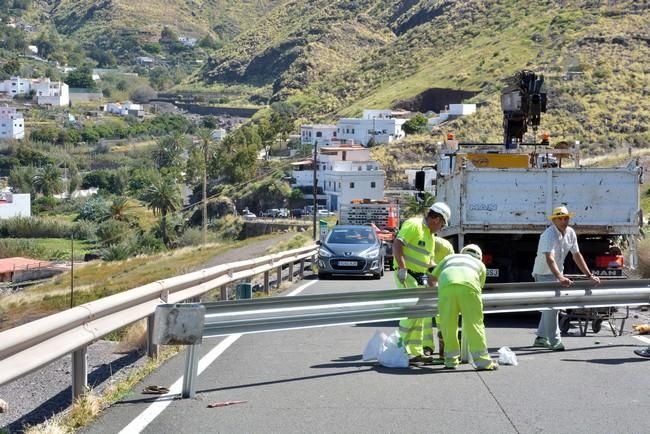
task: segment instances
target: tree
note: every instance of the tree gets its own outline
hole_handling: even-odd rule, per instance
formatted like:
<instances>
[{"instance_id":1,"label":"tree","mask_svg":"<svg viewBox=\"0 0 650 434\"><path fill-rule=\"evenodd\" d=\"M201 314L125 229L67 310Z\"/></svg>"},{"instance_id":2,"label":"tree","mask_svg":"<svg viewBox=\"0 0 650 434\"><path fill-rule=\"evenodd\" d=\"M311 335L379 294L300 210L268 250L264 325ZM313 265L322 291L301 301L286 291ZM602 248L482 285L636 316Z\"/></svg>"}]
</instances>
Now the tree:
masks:
<instances>
[{"instance_id":1,"label":"tree","mask_svg":"<svg viewBox=\"0 0 650 434\"><path fill-rule=\"evenodd\" d=\"M42 168L39 168L33 176L32 183L34 191L48 197L62 192L64 188L60 169L53 165L49 165Z\"/></svg>"},{"instance_id":2,"label":"tree","mask_svg":"<svg viewBox=\"0 0 650 434\"><path fill-rule=\"evenodd\" d=\"M407 217L422 215L428 210L435 201L435 196L428 192L424 192L421 198L414 196L409 196L404 210Z\"/></svg>"},{"instance_id":3,"label":"tree","mask_svg":"<svg viewBox=\"0 0 650 434\"><path fill-rule=\"evenodd\" d=\"M32 193L33 189L32 185L33 183L33 179L36 173L36 169L32 166L15 166L10 170L8 184L18 193Z\"/></svg>"},{"instance_id":4,"label":"tree","mask_svg":"<svg viewBox=\"0 0 650 434\"><path fill-rule=\"evenodd\" d=\"M134 102L139 103L148 103L151 99L156 98L157 94L155 90L148 86L141 86L131 91L130 97Z\"/></svg>"},{"instance_id":5,"label":"tree","mask_svg":"<svg viewBox=\"0 0 650 434\"><path fill-rule=\"evenodd\" d=\"M160 41L161 42L174 42L178 40L178 36L174 30L167 26L164 26L161 32Z\"/></svg>"},{"instance_id":6,"label":"tree","mask_svg":"<svg viewBox=\"0 0 650 434\"><path fill-rule=\"evenodd\" d=\"M428 120L425 116L421 114L417 114L404 123L402 128L406 134L415 134L422 133L426 132L426 128L427 126Z\"/></svg>"},{"instance_id":7,"label":"tree","mask_svg":"<svg viewBox=\"0 0 650 434\"><path fill-rule=\"evenodd\" d=\"M183 165L183 153L185 150L187 143L186 137L182 134L177 132L174 134L162 137L158 140L153 151L153 158L156 165L159 169L164 169L168 173L172 173L176 176L179 175Z\"/></svg>"},{"instance_id":8,"label":"tree","mask_svg":"<svg viewBox=\"0 0 650 434\"><path fill-rule=\"evenodd\" d=\"M70 87L81 88L95 88L96 86L94 81L92 77L92 71L90 67L86 65L78 68L68 74L65 81Z\"/></svg>"},{"instance_id":9,"label":"tree","mask_svg":"<svg viewBox=\"0 0 650 434\"><path fill-rule=\"evenodd\" d=\"M11 75L15 75L19 74L21 66L20 61L16 58L12 58L7 61L2 67L2 69L6 74Z\"/></svg>"},{"instance_id":10,"label":"tree","mask_svg":"<svg viewBox=\"0 0 650 434\"><path fill-rule=\"evenodd\" d=\"M153 211L154 215L161 215L161 225L160 225L163 241L169 247L170 242L167 230L167 215L171 212L175 212L180 208L181 202L181 194L180 189L176 182L175 178L169 176L165 176L153 180L153 181L146 190L143 196L143 200L147 205L147 207Z\"/></svg>"},{"instance_id":11,"label":"tree","mask_svg":"<svg viewBox=\"0 0 650 434\"><path fill-rule=\"evenodd\" d=\"M120 196L115 198L109 208L109 218L114 220L128 222L131 216L127 213L131 208L128 198L124 196Z\"/></svg>"}]
</instances>

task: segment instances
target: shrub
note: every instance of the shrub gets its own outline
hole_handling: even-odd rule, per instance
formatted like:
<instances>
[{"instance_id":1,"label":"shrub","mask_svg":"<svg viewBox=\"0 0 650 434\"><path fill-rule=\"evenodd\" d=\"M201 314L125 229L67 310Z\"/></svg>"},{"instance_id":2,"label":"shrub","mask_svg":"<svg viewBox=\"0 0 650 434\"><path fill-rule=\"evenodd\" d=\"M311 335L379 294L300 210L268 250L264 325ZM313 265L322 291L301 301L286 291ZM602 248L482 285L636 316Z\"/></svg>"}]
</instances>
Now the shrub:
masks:
<instances>
[{"instance_id":1,"label":"shrub","mask_svg":"<svg viewBox=\"0 0 650 434\"><path fill-rule=\"evenodd\" d=\"M0 236L14 238L69 238L73 230L73 224L50 218L28 217L16 217L14 218L0 220Z\"/></svg>"},{"instance_id":2,"label":"shrub","mask_svg":"<svg viewBox=\"0 0 650 434\"><path fill-rule=\"evenodd\" d=\"M202 232L202 228L188 228L180 235L177 241L177 246L180 247L197 246L201 245L203 241ZM216 242L217 238L215 233L211 231L207 231L207 242Z\"/></svg>"},{"instance_id":3,"label":"shrub","mask_svg":"<svg viewBox=\"0 0 650 434\"><path fill-rule=\"evenodd\" d=\"M104 245L111 245L119 243L127 238L130 232L130 225L127 223L111 219L100 224L97 229L96 234L99 242L100 242Z\"/></svg>"},{"instance_id":4,"label":"shrub","mask_svg":"<svg viewBox=\"0 0 650 434\"><path fill-rule=\"evenodd\" d=\"M116 261L128 259L134 252L132 246L127 242L122 242L115 244L111 244L104 248L100 250L101 257L106 261Z\"/></svg>"},{"instance_id":5,"label":"shrub","mask_svg":"<svg viewBox=\"0 0 650 434\"><path fill-rule=\"evenodd\" d=\"M104 199L100 197L93 197L82 204L79 210L78 209L79 214L75 220L103 221L102 220L106 219L109 214L109 203Z\"/></svg>"},{"instance_id":6,"label":"shrub","mask_svg":"<svg viewBox=\"0 0 650 434\"><path fill-rule=\"evenodd\" d=\"M209 223L209 228L215 232L218 239L227 240L234 240L239 238L242 232L244 224L243 220L237 216L228 215L223 218L214 220Z\"/></svg>"},{"instance_id":7,"label":"shrub","mask_svg":"<svg viewBox=\"0 0 650 434\"><path fill-rule=\"evenodd\" d=\"M20 257L41 258L46 254L46 249L43 247L38 245L34 240L18 239L0 239L0 258L4 258L20 256Z\"/></svg>"}]
</instances>

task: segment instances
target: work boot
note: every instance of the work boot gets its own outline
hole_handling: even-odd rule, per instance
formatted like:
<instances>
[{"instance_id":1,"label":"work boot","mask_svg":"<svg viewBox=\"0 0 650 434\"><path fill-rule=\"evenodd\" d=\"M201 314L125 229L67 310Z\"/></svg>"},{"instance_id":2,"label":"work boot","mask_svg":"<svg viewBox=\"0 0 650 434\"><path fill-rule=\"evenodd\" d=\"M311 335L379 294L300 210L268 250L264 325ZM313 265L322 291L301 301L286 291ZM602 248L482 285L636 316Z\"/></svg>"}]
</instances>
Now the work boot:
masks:
<instances>
[{"instance_id":1,"label":"work boot","mask_svg":"<svg viewBox=\"0 0 650 434\"><path fill-rule=\"evenodd\" d=\"M544 337L537 336L533 344L533 347L542 347L546 348L550 347L550 344L548 339Z\"/></svg>"},{"instance_id":2,"label":"work boot","mask_svg":"<svg viewBox=\"0 0 650 434\"><path fill-rule=\"evenodd\" d=\"M433 360L434 360L433 356L419 355L415 356L414 356L409 359L409 364L416 365L429 364L433 364Z\"/></svg>"},{"instance_id":3,"label":"work boot","mask_svg":"<svg viewBox=\"0 0 650 434\"><path fill-rule=\"evenodd\" d=\"M499 366L497 362L493 361L490 361L492 362L488 365L484 367L477 367L476 370L479 371L493 371L498 370Z\"/></svg>"}]
</instances>

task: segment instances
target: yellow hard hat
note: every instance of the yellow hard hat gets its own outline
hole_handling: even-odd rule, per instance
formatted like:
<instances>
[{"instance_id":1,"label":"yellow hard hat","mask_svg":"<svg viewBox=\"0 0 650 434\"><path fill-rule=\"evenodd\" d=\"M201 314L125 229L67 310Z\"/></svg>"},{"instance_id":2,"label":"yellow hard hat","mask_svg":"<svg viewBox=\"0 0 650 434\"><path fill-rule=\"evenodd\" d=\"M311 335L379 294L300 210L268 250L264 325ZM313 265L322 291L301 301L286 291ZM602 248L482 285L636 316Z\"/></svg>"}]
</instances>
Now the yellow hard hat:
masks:
<instances>
[{"instance_id":1,"label":"yellow hard hat","mask_svg":"<svg viewBox=\"0 0 650 434\"><path fill-rule=\"evenodd\" d=\"M574 217L576 213L570 212L569 212L566 206L560 206L555 208L554 208L552 212L548 217L549 220L552 220L556 218L567 217Z\"/></svg>"}]
</instances>

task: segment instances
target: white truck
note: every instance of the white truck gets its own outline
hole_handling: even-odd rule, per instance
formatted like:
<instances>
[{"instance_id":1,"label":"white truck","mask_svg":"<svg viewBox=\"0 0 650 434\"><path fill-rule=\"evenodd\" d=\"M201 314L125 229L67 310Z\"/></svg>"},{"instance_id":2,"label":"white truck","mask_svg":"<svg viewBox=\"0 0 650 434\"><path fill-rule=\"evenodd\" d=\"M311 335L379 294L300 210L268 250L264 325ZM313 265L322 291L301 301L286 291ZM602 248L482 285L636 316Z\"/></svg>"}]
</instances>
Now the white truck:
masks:
<instances>
[{"instance_id":1,"label":"white truck","mask_svg":"<svg viewBox=\"0 0 650 434\"><path fill-rule=\"evenodd\" d=\"M542 90L544 78L530 71L520 71L502 92L501 101L504 117L504 142L497 144L457 143L450 134L437 159L437 200L447 202L452 211L450 224L438 234L450 240L458 248L470 243L476 243L482 248L490 282L511 282L532 281L531 274L540 234L550 223L547 217L554 207L565 205L576 214L570 223L578 235L580 249L589 267L595 274L606 277L622 277L624 265L635 268L637 261L637 243L642 222L639 195L643 171L634 160L622 167L606 168L579 167L579 149L570 150L566 142L551 149L546 133L538 143L523 143L529 125L535 134L548 99ZM566 258L565 273L578 275L579 271L571 259ZM561 167L569 157L573 158L573 167ZM522 152L523 146L530 146L531 152ZM626 252L627 260L620 254Z\"/></svg>"},{"instance_id":2,"label":"white truck","mask_svg":"<svg viewBox=\"0 0 650 434\"><path fill-rule=\"evenodd\" d=\"M437 199L446 202L452 210L451 222L438 234L452 241L456 248L473 242L481 246L488 271L488 282L519 282L532 280L531 274L539 236L550 223L547 217L554 207L564 205L577 214L570 223L578 235L581 252L594 274L607 277L623 276L623 263L633 268L636 266L636 248L642 222L639 198L642 169L633 161L623 167L610 168L510 167L505 168L477 167L470 158L476 161L476 154L442 153L438 164ZM580 273L572 260L568 259L564 267L567 274ZM627 258L623 259L621 253L625 248Z\"/></svg>"}]
</instances>

